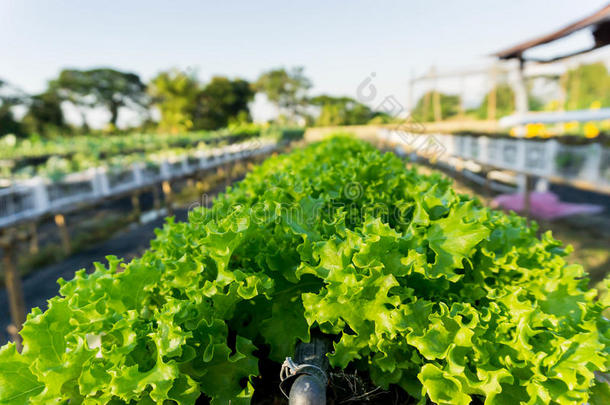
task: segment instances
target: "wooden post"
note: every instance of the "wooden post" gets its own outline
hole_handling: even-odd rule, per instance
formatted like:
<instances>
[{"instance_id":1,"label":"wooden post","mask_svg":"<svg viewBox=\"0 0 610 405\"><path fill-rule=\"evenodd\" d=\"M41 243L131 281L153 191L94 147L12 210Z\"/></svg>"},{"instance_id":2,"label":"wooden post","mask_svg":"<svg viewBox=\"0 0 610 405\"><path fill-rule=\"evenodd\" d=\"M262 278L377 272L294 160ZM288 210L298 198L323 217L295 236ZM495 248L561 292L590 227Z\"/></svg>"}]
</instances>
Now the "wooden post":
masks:
<instances>
[{"instance_id":1,"label":"wooden post","mask_svg":"<svg viewBox=\"0 0 610 405\"><path fill-rule=\"evenodd\" d=\"M492 67L490 74L491 89L489 93L487 111L487 116L488 120L495 120L496 116L496 76L495 67Z\"/></svg>"},{"instance_id":2,"label":"wooden post","mask_svg":"<svg viewBox=\"0 0 610 405\"><path fill-rule=\"evenodd\" d=\"M159 211L161 209L161 205L159 192L157 184L152 187L153 199L153 207L155 211Z\"/></svg>"},{"instance_id":3,"label":"wooden post","mask_svg":"<svg viewBox=\"0 0 610 405\"><path fill-rule=\"evenodd\" d=\"M140 200L140 195L139 191L136 191L131 195L132 213L134 217L139 222L140 217L141 213Z\"/></svg>"},{"instance_id":4,"label":"wooden post","mask_svg":"<svg viewBox=\"0 0 610 405\"><path fill-rule=\"evenodd\" d=\"M35 254L39 253L39 241L37 233L37 223L34 221L29 224L29 250L30 254Z\"/></svg>"},{"instance_id":5,"label":"wooden post","mask_svg":"<svg viewBox=\"0 0 610 405\"><path fill-rule=\"evenodd\" d=\"M431 91L426 91L424 95L423 108L423 117L421 118L424 123L427 119L427 116L430 110L430 105Z\"/></svg>"},{"instance_id":6,"label":"wooden post","mask_svg":"<svg viewBox=\"0 0 610 405\"><path fill-rule=\"evenodd\" d=\"M574 110L579 108L580 88L580 76L576 70L572 77L570 85L570 104L567 109L574 109Z\"/></svg>"},{"instance_id":7,"label":"wooden post","mask_svg":"<svg viewBox=\"0 0 610 405\"><path fill-rule=\"evenodd\" d=\"M65 218L63 214L56 214L54 218L55 222L59 229L59 231L62 247L66 255L70 255L71 251L71 245L69 233L67 226L65 222Z\"/></svg>"},{"instance_id":8,"label":"wooden post","mask_svg":"<svg viewBox=\"0 0 610 405\"><path fill-rule=\"evenodd\" d=\"M488 99L487 118L489 120L495 120L496 114L496 88L495 83L490 91Z\"/></svg>"},{"instance_id":9,"label":"wooden post","mask_svg":"<svg viewBox=\"0 0 610 405\"><path fill-rule=\"evenodd\" d=\"M438 122L442 120L442 114L440 98L440 94L435 88L433 95L434 112L434 116L435 122Z\"/></svg>"},{"instance_id":10,"label":"wooden post","mask_svg":"<svg viewBox=\"0 0 610 405\"><path fill-rule=\"evenodd\" d=\"M414 75L412 71L411 73L411 77L409 83L408 108L409 115L412 115L413 109L415 108L414 101Z\"/></svg>"},{"instance_id":11,"label":"wooden post","mask_svg":"<svg viewBox=\"0 0 610 405\"><path fill-rule=\"evenodd\" d=\"M464 181L463 169L464 169L463 161L461 159L457 159L453 168L455 173L454 178L458 181Z\"/></svg>"},{"instance_id":12,"label":"wooden post","mask_svg":"<svg viewBox=\"0 0 610 405\"><path fill-rule=\"evenodd\" d=\"M167 216L172 216L173 214L172 197L172 192L171 185L169 181L165 180L162 184L162 188L164 195L165 199L165 203L167 212Z\"/></svg>"},{"instance_id":13,"label":"wooden post","mask_svg":"<svg viewBox=\"0 0 610 405\"><path fill-rule=\"evenodd\" d=\"M225 188L229 187L231 183L231 163L229 162L228 161L225 165Z\"/></svg>"},{"instance_id":14,"label":"wooden post","mask_svg":"<svg viewBox=\"0 0 610 405\"><path fill-rule=\"evenodd\" d=\"M559 110L561 111L565 111L566 109L567 95L568 90L567 88L568 80L568 76L569 68L564 74L560 76L559 81Z\"/></svg>"},{"instance_id":15,"label":"wooden post","mask_svg":"<svg viewBox=\"0 0 610 405\"><path fill-rule=\"evenodd\" d=\"M432 99L433 107L434 121L437 122L442 120L442 115L440 98L440 94L437 89L437 81L436 68L433 66L430 71L430 78L432 79L433 85Z\"/></svg>"},{"instance_id":16,"label":"wooden post","mask_svg":"<svg viewBox=\"0 0 610 405\"><path fill-rule=\"evenodd\" d=\"M465 74L461 74L460 77L460 84L459 105L459 117L464 120L465 112L464 102L465 94Z\"/></svg>"},{"instance_id":17,"label":"wooden post","mask_svg":"<svg viewBox=\"0 0 610 405\"><path fill-rule=\"evenodd\" d=\"M486 196L490 196L494 195L492 193L491 183L492 181L489 177L489 171L485 173L485 180L483 188Z\"/></svg>"},{"instance_id":18,"label":"wooden post","mask_svg":"<svg viewBox=\"0 0 610 405\"><path fill-rule=\"evenodd\" d=\"M26 319L25 314L25 307L23 297L23 293L20 276L15 265L15 241L7 232L3 236L1 244L3 249L2 263L5 276L5 281L9 302L9 306L12 324L8 329L14 341L18 351L22 351L21 338L18 333Z\"/></svg>"}]
</instances>

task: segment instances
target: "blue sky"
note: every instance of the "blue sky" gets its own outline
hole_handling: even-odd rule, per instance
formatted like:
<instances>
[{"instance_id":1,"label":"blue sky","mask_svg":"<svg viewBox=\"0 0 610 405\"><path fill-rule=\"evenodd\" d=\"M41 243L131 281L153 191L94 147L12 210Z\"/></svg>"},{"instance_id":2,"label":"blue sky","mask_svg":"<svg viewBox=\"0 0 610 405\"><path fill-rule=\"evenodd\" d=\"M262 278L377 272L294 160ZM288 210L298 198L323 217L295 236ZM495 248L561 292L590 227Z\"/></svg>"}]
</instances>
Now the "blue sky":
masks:
<instances>
[{"instance_id":1,"label":"blue sky","mask_svg":"<svg viewBox=\"0 0 610 405\"><path fill-rule=\"evenodd\" d=\"M474 0L452 1L322 1L294 2L261 0L212 2L194 1L34 1L0 0L0 77L30 92L42 91L46 82L57 74L62 67L86 68L96 66L110 66L139 73L146 80L161 70L173 67L197 69L200 78L204 80L216 73L253 80L266 69L278 66L303 65L314 84L313 93L355 95L358 84L372 72L376 72L377 85L383 92L394 94L401 100L406 99L407 83L412 72L423 73L432 65L442 68L482 65L490 60L485 55L518 42L554 29L596 10L607 2L599 0L534 0L492 1Z\"/></svg>"}]
</instances>

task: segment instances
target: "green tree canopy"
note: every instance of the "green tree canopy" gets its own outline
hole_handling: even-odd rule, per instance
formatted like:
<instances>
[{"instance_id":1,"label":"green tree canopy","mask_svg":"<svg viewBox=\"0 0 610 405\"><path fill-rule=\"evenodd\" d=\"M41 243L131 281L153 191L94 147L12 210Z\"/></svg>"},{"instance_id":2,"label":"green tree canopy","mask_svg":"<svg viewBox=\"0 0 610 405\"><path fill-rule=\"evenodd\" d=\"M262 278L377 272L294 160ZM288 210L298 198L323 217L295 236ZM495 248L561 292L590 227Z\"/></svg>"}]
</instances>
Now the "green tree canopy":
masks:
<instances>
[{"instance_id":1,"label":"green tree canopy","mask_svg":"<svg viewBox=\"0 0 610 405\"><path fill-rule=\"evenodd\" d=\"M214 76L198 95L195 117L195 128L210 130L226 127L232 119L239 117L247 121L251 121L248 103L254 99L254 92L249 82L239 78L234 80L221 76Z\"/></svg>"},{"instance_id":2,"label":"green tree canopy","mask_svg":"<svg viewBox=\"0 0 610 405\"><path fill-rule=\"evenodd\" d=\"M29 97L26 93L19 88L0 78L0 105L8 105L13 106L22 104L26 103Z\"/></svg>"},{"instance_id":3,"label":"green tree canopy","mask_svg":"<svg viewBox=\"0 0 610 405\"><path fill-rule=\"evenodd\" d=\"M610 76L606 66L603 62L593 63L594 64L581 65L574 69L567 70L562 79L565 84L566 94L566 110L589 109L594 102L599 102L602 107L610 107Z\"/></svg>"},{"instance_id":4,"label":"green tree canopy","mask_svg":"<svg viewBox=\"0 0 610 405\"><path fill-rule=\"evenodd\" d=\"M7 134L13 134L17 136L22 136L25 134L22 126L15 118L9 106L3 103L0 107L0 136Z\"/></svg>"},{"instance_id":5,"label":"green tree canopy","mask_svg":"<svg viewBox=\"0 0 610 405\"><path fill-rule=\"evenodd\" d=\"M429 91L422 96L418 101L412 113L413 117L417 118L419 121L426 122L435 121L434 104L434 98L438 95L440 102L441 119L446 119L459 114L460 98L458 95L451 95L433 91Z\"/></svg>"},{"instance_id":6,"label":"green tree canopy","mask_svg":"<svg viewBox=\"0 0 610 405\"><path fill-rule=\"evenodd\" d=\"M28 133L36 133L42 135L49 135L56 134L60 132L65 133L70 129L65 120L61 106L62 100L58 94L50 90L31 97L30 100L28 110L22 120L23 124L27 129Z\"/></svg>"},{"instance_id":7,"label":"green tree canopy","mask_svg":"<svg viewBox=\"0 0 610 405\"><path fill-rule=\"evenodd\" d=\"M305 76L303 67L295 67L289 70L282 68L273 69L262 74L258 79L254 85L256 91L264 93L270 102L274 103L277 107L279 111L283 110L287 111L291 119L295 119L297 116L302 115L302 109L306 103L306 93L312 86L310 79Z\"/></svg>"},{"instance_id":8,"label":"green tree canopy","mask_svg":"<svg viewBox=\"0 0 610 405\"><path fill-rule=\"evenodd\" d=\"M515 94L511 87L507 84L500 84L495 87L496 108L495 117L498 118L512 114L515 110ZM485 95L481 104L477 110L477 118L484 119L488 118L488 108L492 90Z\"/></svg>"},{"instance_id":9,"label":"green tree canopy","mask_svg":"<svg viewBox=\"0 0 610 405\"><path fill-rule=\"evenodd\" d=\"M62 99L70 102L79 107L89 107L102 106L108 109L111 114L110 123L116 127L120 107L142 108L147 106L146 87L137 74L106 68L88 70L66 69L61 71L59 77L50 83L50 89L58 94Z\"/></svg>"},{"instance_id":10,"label":"green tree canopy","mask_svg":"<svg viewBox=\"0 0 610 405\"><path fill-rule=\"evenodd\" d=\"M159 73L149 84L148 91L152 99L153 103L159 110L161 117L158 129L172 133L178 133L193 128L193 119L197 100L200 90L200 86L197 79L194 75L175 69Z\"/></svg>"},{"instance_id":11,"label":"green tree canopy","mask_svg":"<svg viewBox=\"0 0 610 405\"><path fill-rule=\"evenodd\" d=\"M176 133L188 130L197 129L211 130L226 127L231 120L250 120L249 108L248 103L254 98L254 92L249 82L239 78L234 80L221 76L214 76L209 83L204 86L194 75L176 69L159 73L150 83L148 91L152 98L153 103L159 110L162 116L158 126L161 130Z\"/></svg>"},{"instance_id":12,"label":"green tree canopy","mask_svg":"<svg viewBox=\"0 0 610 405\"><path fill-rule=\"evenodd\" d=\"M13 114L12 108L22 102L22 98L20 92L13 88L9 83L4 80L0 79L0 135L11 134L18 136L23 136L25 133L23 127L15 118Z\"/></svg>"},{"instance_id":13,"label":"green tree canopy","mask_svg":"<svg viewBox=\"0 0 610 405\"><path fill-rule=\"evenodd\" d=\"M320 95L309 99L309 104L320 107L320 113L315 121L315 125L323 126L346 125L360 125L368 123L373 118L381 115L381 113L373 111L371 108L349 97L335 97L327 95Z\"/></svg>"},{"instance_id":14,"label":"green tree canopy","mask_svg":"<svg viewBox=\"0 0 610 405\"><path fill-rule=\"evenodd\" d=\"M496 86L495 90L496 104L495 119L500 118L511 114L515 112L515 94L512 88L507 84L503 83ZM481 119L488 119L488 108L491 95L491 91L485 95L481 104L476 111L477 117ZM543 103L536 97L528 93L528 107L529 111L540 111L543 107Z\"/></svg>"}]
</instances>

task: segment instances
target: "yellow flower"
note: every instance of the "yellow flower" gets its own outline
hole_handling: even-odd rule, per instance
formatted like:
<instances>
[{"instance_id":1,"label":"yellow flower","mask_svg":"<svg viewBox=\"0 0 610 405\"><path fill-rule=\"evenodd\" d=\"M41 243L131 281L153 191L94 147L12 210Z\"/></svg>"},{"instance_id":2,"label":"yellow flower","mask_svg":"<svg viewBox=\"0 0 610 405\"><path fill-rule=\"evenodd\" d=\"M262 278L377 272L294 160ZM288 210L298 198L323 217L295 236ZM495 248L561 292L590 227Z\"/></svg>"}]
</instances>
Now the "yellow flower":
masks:
<instances>
[{"instance_id":1,"label":"yellow flower","mask_svg":"<svg viewBox=\"0 0 610 405\"><path fill-rule=\"evenodd\" d=\"M526 137L534 137L543 135L548 132L546 129L545 125L541 123L537 123L533 124L527 124L526 127Z\"/></svg>"},{"instance_id":2,"label":"yellow flower","mask_svg":"<svg viewBox=\"0 0 610 405\"><path fill-rule=\"evenodd\" d=\"M594 138L598 136L600 132L596 125L593 123L586 123L584 126L584 133L587 138Z\"/></svg>"},{"instance_id":3,"label":"yellow flower","mask_svg":"<svg viewBox=\"0 0 610 405\"><path fill-rule=\"evenodd\" d=\"M601 108L601 102L596 100L597 101L592 102L590 106L590 109L595 110L597 110Z\"/></svg>"},{"instance_id":4,"label":"yellow flower","mask_svg":"<svg viewBox=\"0 0 610 405\"><path fill-rule=\"evenodd\" d=\"M573 133L578 131L579 123L576 121L572 121L570 122L566 122L564 125L564 131L568 133Z\"/></svg>"}]
</instances>

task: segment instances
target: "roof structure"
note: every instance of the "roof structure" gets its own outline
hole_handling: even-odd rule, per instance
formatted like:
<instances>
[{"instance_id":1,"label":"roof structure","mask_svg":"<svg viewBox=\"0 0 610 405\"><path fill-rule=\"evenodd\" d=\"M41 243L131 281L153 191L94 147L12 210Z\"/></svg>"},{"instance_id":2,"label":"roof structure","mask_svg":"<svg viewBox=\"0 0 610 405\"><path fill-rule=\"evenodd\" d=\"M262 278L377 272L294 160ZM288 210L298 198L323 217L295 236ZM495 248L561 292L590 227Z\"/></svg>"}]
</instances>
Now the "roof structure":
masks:
<instances>
[{"instance_id":1,"label":"roof structure","mask_svg":"<svg viewBox=\"0 0 610 405\"><path fill-rule=\"evenodd\" d=\"M610 3L600 10L591 15L564 27L554 32L524 42L493 54L495 56L501 59L518 59L544 63L551 62L591 51L604 46L610 44ZM577 31L584 29L592 26L592 32L595 42L592 47L574 52L549 59L542 60L529 58L527 59L523 57L524 52L534 47L552 42L565 37Z\"/></svg>"}]
</instances>

